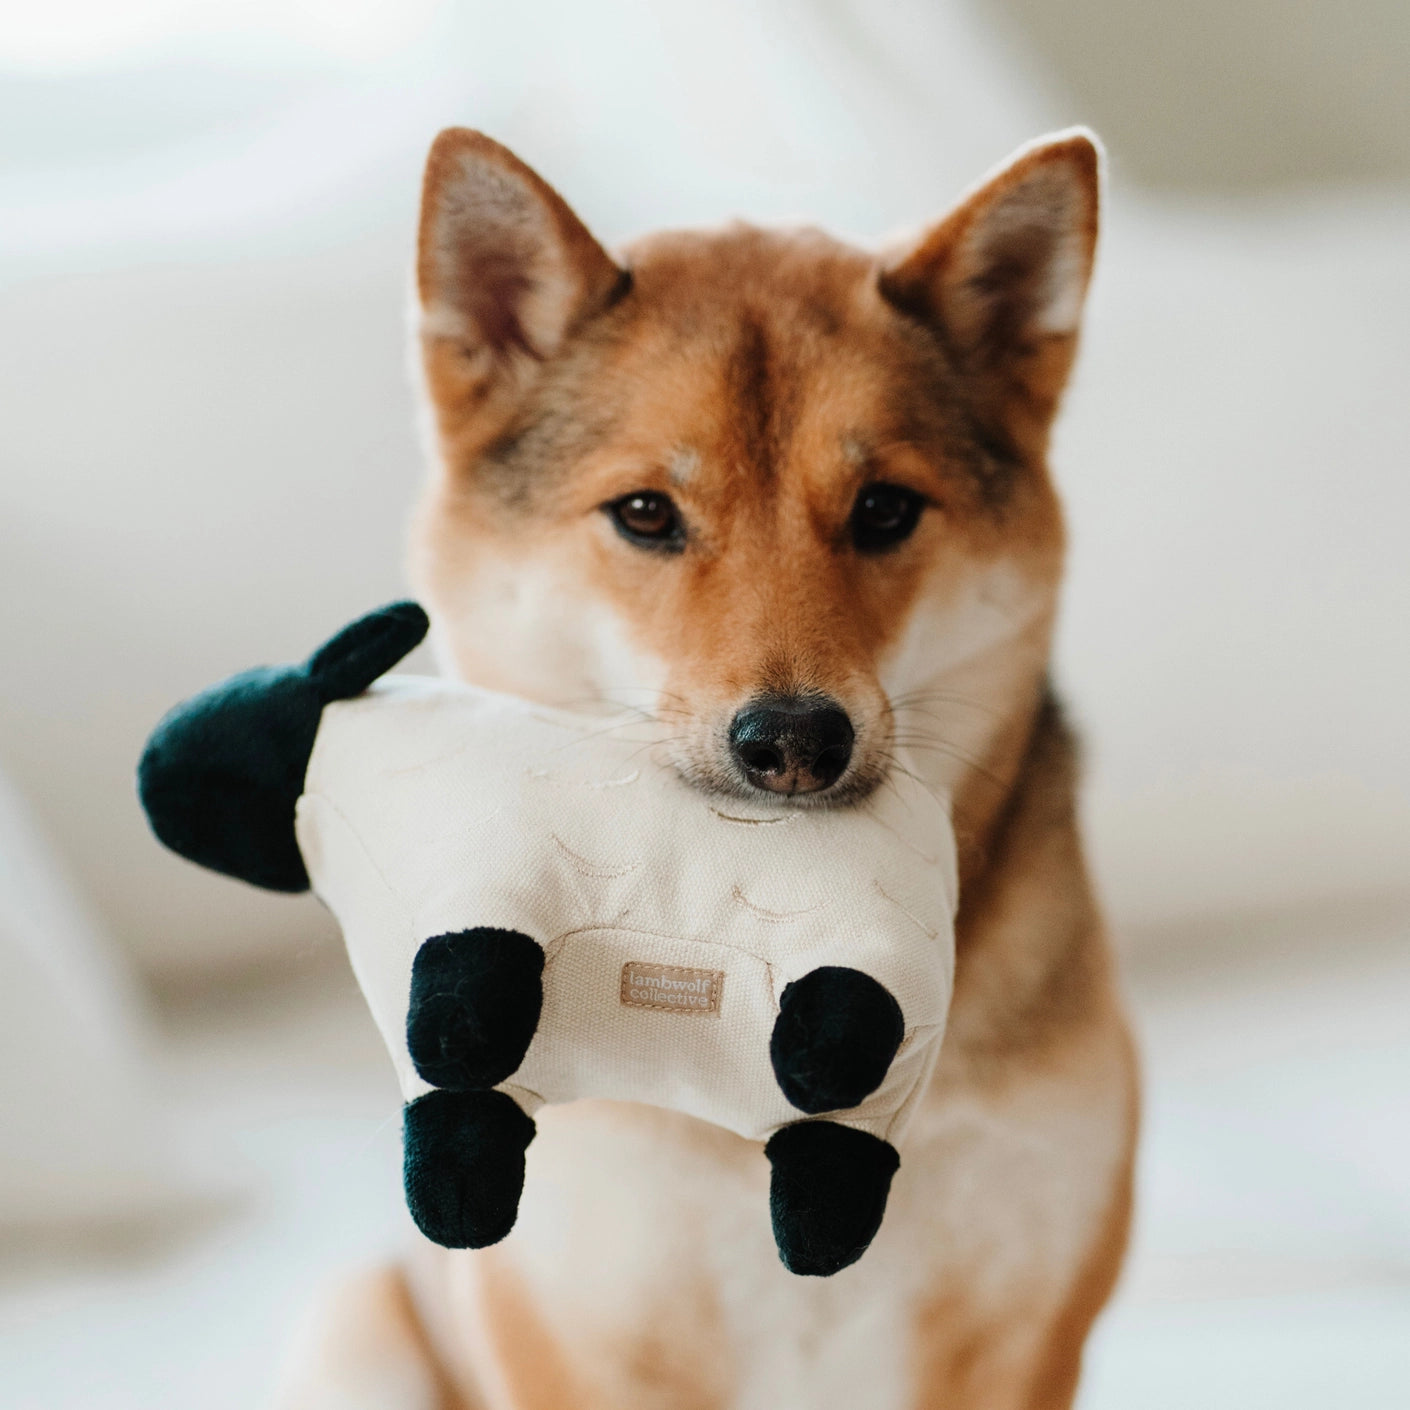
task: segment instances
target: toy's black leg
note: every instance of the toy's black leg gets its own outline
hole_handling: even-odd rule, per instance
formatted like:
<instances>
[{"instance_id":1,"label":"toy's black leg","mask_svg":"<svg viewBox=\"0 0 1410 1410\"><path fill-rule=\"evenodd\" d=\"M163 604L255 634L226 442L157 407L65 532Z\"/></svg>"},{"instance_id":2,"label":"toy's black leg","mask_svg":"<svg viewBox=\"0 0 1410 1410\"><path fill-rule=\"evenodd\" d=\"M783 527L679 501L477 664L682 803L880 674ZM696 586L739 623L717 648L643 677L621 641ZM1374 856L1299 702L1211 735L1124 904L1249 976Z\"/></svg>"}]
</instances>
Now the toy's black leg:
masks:
<instances>
[{"instance_id":1,"label":"toy's black leg","mask_svg":"<svg viewBox=\"0 0 1410 1410\"><path fill-rule=\"evenodd\" d=\"M857 1261L870 1245L882 1222L891 1183L900 1159L892 1145L870 1134L821 1119L785 1127L776 1132L764 1149L772 1167L770 1201L773 1229L781 1260L791 1273L827 1277Z\"/></svg>"},{"instance_id":2,"label":"toy's black leg","mask_svg":"<svg viewBox=\"0 0 1410 1410\"><path fill-rule=\"evenodd\" d=\"M149 739L138 768L138 792L154 832L166 846L196 863L272 890L298 892L310 885L294 832L294 814L325 704L358 694L411 650L425 635L428 619L415 603L397 603L368 615L343 630L303 665L259 668L242 673L183 702L165 716Z\"/></svg>"},{"instance_id":3,"label":"toy's black leg","mask_svg":"<svg viewBox=\"0 0 1410 1410\"><path fill-rule=\"evenodd\" d=\"M536 1133L534 1122L504 1093L432 1091L407 1105L404 1111L404 1184L408 1208L419 1229L431 1241L447 1248L482 1248L504 1239L515 1223L524 1182L526 1149Z\"/></svg>"},{"instance_id":4,"label":"toy's black leg","mask_svg":"<svg viewBox=\"0 0 1410 1410\"><path fill-rule=\"evenodd\" d=\"M855 1107L881 1084L904 1036L904 1019L898 1002L878 981L850 967L820 967L785 987L770 1042L770 1055L780 1089L794 1106L812 1115Z\"/></svg>"},{"instance_id":5,"label":"toy's black leg","mask_svg":"<svg viewBox=\"0 0 1410 1410\"><path fill-rule=\"evenodd\" d=\"M538 1025L542 1002L543 950L532 938L516 931L483 927L436 936L423 943L413 963L407 1024L408 1049L419 1076L436 1087L457 1090L488 1090L508 1078L520 1066Z\"/></svg>"}]
</instances>

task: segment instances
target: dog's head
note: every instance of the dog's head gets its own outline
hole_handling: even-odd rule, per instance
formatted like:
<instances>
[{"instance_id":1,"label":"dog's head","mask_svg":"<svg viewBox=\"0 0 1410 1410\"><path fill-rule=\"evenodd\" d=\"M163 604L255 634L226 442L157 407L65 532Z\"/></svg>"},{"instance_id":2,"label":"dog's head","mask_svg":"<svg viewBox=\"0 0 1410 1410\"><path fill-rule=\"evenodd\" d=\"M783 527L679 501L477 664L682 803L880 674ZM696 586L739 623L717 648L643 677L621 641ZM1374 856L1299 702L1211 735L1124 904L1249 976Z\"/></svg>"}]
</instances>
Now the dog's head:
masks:
<instances>
[{"instance_id":1,"label":"dog's head","mask_svg":"<svg viewBox=\"0 0 1410 1410\"><path fill-rule=\"evenodd\" d=\"M1044 463L1048 429L1070 366L1096 236L1099 155L1088 135L1067 133L1027 148L918 240L879 256L812 232L746 227L646 237L612 259L551 188L503 147L473 131L449 130L437 138L427 165L418 256L421 343L435 468L416 526L415 572L444 662L463 678L560 703L611 700L659 717L670 754L682 774L708 788L820 801L856 799L886 776L898 745L933 751L934 775L954 787L954 769L983 768L996 740L1037 705L1062 557L1062 521Z\"/></svg>"}]
</instances>

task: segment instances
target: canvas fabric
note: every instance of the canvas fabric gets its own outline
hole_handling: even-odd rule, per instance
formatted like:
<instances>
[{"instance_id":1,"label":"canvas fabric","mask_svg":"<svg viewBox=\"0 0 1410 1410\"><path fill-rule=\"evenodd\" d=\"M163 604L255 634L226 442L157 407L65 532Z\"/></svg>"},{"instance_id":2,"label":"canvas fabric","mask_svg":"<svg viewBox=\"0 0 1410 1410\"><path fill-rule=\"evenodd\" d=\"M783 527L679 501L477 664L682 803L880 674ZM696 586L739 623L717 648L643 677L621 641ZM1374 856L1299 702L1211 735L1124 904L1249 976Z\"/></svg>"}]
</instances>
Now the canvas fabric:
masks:
<instances>
[{"instance_id":1,"label":"canvas fabric","mask_svg":"<svg viewBox=\"0 0 1410 1410\"><path fill-rule=\"evenodd\" d=\"M407 1101L431 1090L411 1065L405 1034L412 963L419 945L434 935L488 925L522 931L545 948L544 1001L538 1031L519 1070L500 1087L532 1115L540 1105L593 1097L643 1102L691 1114L758 1141L803 1116L783 1098L770 1064L769 1041L784 986L821 965L844 965L870 974L891 992L904 1012L905 1038L883 1084L860 1107L829 1117L895 1143L934 1067L952 991L957 873L948 801L899 771L858 807L798 809L705 795L659 759L651 728L632 718L583 717L437 679L389 676L358 698L326 707L297 809L297 836L314 889L338 918L360 984L386 1043Z\"/></svg>"}]
</instances>

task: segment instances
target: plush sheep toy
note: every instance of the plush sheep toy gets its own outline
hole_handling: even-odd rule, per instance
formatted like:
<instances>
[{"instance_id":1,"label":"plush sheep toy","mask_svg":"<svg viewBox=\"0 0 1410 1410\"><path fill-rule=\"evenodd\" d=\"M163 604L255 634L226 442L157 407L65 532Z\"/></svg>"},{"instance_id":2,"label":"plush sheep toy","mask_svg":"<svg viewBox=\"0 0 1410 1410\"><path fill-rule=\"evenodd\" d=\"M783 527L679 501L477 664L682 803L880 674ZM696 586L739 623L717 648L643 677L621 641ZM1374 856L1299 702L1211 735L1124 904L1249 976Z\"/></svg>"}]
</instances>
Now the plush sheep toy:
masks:
<instances>
[{"instance_id":1,"label":"plush sheep toy","mask_svg":"<svg viewBox=\"0 0 1410 1410\"><path fill-rule=\"evenodd\" d=\"M860 1258L879 1228L898 1157L895 1145L935 1065L951 995L956 881L953 835L946 806L905 772L853 808L792 809L703 794L658 760L641 719L575 715L438 679L381 676L423 639L428 622L418 605L401 602L361 618L299 666L250 670L179 705L155 729L138 768L141 799L157 837L189 860L277 891L315 890L340 920L357 977L392 1056L404 1095L405 1192L413 1218L428 1238L447 1247L482 1247L502 1239L514 1224L538 1107L591 1096L650 1103L716 1123L763 1146L771 1168L771 1214L781 1260L796 1274L830 1275Z\"/></svg>"}]
</instances>

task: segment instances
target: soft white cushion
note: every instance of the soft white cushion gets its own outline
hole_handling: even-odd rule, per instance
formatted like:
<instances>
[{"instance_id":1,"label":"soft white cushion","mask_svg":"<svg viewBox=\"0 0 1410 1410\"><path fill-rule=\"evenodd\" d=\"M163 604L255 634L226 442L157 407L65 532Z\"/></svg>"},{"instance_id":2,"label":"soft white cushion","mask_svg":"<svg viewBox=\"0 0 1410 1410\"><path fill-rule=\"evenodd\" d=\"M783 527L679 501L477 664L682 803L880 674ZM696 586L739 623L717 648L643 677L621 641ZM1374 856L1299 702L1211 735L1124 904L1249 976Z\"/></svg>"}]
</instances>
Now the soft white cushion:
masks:
<instances>
[{"instance_id":1,"label":"soft white cushion","mask_svg":"<svg viewBox=\"0 0 1410 1410\"><path fill-rule=\"evenodd\" d=\"M165 1123L158 1117L144 1055L146 1031L137 994L120 956L85 909L18 798L0 774L0 1114L0 1231L43 1229L151 1215L168 1204L184 1181L172 1175Z\"/></svg>"}]
</instances>

